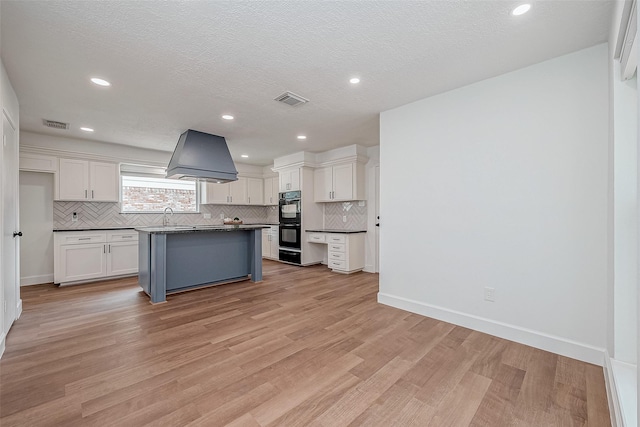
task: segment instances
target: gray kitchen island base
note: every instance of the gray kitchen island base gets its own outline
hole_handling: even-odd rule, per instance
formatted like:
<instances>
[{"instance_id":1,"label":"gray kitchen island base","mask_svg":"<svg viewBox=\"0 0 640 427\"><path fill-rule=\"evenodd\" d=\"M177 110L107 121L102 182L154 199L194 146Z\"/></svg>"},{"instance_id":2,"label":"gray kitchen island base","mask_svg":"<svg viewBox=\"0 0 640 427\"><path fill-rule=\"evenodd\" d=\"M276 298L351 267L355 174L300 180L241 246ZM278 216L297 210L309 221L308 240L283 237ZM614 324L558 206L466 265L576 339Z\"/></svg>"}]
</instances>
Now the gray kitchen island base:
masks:
<instances>
[{"instance_id":1,"label":"gray kitchen island base","mask_svg":"<svg viewBox=\"0 0 640 427\"><path fill-rule=\"evenodd\" d=\"M139 284L150 297L152 304L166 302L166 295L198 288L249 279L256 283L262 280L262 255L261 250L262 226L221 226L219 227L188 228L174 227L152 227L136 229L139 233Z\"/></svg>"}]
</instances>

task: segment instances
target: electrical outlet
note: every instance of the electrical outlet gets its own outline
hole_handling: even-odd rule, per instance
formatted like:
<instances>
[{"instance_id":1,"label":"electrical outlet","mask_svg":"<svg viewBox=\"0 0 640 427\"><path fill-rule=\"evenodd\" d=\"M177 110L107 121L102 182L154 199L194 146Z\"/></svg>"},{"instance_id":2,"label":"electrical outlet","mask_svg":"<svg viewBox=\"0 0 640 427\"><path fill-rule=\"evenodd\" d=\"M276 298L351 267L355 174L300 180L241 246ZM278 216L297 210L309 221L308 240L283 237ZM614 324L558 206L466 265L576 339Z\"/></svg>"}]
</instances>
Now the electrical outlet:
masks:
<instances>
[{"instance_id":1,"label":"electrical outlet","mask_svg":"<svg viewBox=\"0 0 640 427\"><path fill-rule=\"evenodd\" d=\"M366 203L364 200L360 200L362 201L358 201L358 206L363 207L367 204Z\"/></svg>"},{"instance_id":2,"label":"electrical outlet","mask_svg":"<svg viewBox=\"0 0 640 427\"><path fill-rule=\"evenodd\" d=\"M209 213L204 213L203 216L204 219L211 219L211 214Z\"/></svg>"},{"instance_id":3,"label":"electrical outlet","mask_svg":"<svg viewBox=\"0 0 640 427\"><path fill-rule=\"evenodd\" d=\"M342 218L343 222L347 223L345 222L347 222L347 217L345 214Z\"/></svg>"},{"instance_id":4,"label":"electrical outlet","mask_svg":"<svg viewBox=\"0 0 640 427\"><path fill-rule=\"evenodd\" d=\"M485 301L494 302L495 300L495 288L487 287L485 287L484 290L484 299Z\"/></svg>"},{"instance_id":5,"label":"electrical outlet","mask_svg":"<svg viewBox=\"0 0 640 427\"><path fill-rule=\"evenodd\" d=\"M72 215L72 222L74 222L78 221L78 216L77 212L73 212Z\"/></svg>"}]
</instances>

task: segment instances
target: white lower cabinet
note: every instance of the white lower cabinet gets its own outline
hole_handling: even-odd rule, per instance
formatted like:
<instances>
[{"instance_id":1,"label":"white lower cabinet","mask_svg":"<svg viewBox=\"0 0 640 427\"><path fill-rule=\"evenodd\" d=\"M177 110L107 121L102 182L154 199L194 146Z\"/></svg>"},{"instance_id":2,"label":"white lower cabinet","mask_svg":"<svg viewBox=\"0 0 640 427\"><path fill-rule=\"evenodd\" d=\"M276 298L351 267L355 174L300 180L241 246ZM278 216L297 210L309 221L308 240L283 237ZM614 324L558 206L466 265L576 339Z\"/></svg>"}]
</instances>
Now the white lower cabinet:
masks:
<instances>
[{"instance_id":1,"label":"white lower cabinet","mask_svg":"<svg viewBox=\"0 0 640 427\"><path fill-rule=\"evenodd\" d=\"M111 277L138 274L138 233L133 230L119 231L61 231L54 233L54 282L60 284L97 280Z\"/></svg>"},{"instance_id":2,"label":"white lower cabinet","mask_svg":"<svg viewBox=\"0 0 640 427\"><path fill-rule=\"evenodd\" d=\"M364 267L364 241L365 233L328 233L312 232L307 234L307 242L323 244L327 245L327 264L333 271L347 274L362 270Z\"/></svg>"},{"instance_id":3,"label":"white lower cabinet","mask_svg":"<svg viewBox=\"0 0 640 427\"><path fill-rule=\"evenodd\" d=\"M271 226L270 228L262 230L262 257L277 260L279 259L279 226Z\"/></svg>"}]
</instances>

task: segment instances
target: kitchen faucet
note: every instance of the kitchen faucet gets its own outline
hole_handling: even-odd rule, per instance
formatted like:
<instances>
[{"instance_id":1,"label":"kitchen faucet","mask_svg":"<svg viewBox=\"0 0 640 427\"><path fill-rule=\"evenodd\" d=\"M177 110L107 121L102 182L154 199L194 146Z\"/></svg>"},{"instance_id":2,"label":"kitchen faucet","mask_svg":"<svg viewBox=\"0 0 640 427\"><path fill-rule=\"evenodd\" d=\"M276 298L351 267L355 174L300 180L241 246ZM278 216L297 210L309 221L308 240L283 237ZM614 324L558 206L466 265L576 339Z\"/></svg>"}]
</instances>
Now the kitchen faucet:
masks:
<instances>
[{"instance_id":1,"label":"kitchen faucet","mask_svg":"<svg viewBox=\"0 0 640 427\"><path fill-rule=\"evenodd\" d=\"M174 213L172 208L170 207L166 207L163 212L163 226L167 226L170 225L170 219L173 215ZM171 211L170 212L171 217L167 218L167 211Z\"/></svg>"}]
</instances>

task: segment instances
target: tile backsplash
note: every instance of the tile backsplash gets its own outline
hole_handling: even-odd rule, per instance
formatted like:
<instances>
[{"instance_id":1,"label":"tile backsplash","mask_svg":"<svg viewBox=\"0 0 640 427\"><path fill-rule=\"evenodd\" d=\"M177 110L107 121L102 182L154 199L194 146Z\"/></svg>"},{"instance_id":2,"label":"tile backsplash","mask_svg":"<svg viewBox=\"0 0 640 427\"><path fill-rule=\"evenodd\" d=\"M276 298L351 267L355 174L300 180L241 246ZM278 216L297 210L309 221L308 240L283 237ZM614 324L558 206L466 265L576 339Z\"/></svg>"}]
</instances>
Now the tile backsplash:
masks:
<instances>
[{"instance_id":1,"label":"tile backsplash","mask_svg":"<svg viewBox=\"0 0 640 427\"><path fill-rule=\"evenodd\" d=\"M162 225L163 215L159 213L120 213L120 203L74 202L60 202L56 201L53 205L53 220L55 229L73 229L130 226L149 226ZM183 225L210 224L222 224L221 214L231 218L238 217L246 223L278 223L278 207L264 206L205 205L200 205L200 213L186 214L177 213L172 216L171 222ZM73 212L77 213L78 221L72 221ZM211 219L204 219L203 214L211 214Z\"/></svg>"},{"instance_id":2,"label":"tile backsplash","mask_svg":"<svg viewBox=\"0 0 640 427\"><path fill-rule=\"evenodd\" d=\"M131 226L151 226L162 225L163 215L159 213L120 213L120 203L88 202L63 202L55 201L53 205L53 212L54 228L59 229L74 229ZM171 218L171 222L183 225L210 224L222 224L221 214L230 218L238 217L246 223L278 223L278 206L200 205L200 213L186 214L177 213ZM324 228L331 229L366 229L367 223L367 206L358 206L358 202L340 202L336 203L326 203L324 207ZM78 221L72 221L73 212L78 213ZM211 219L204 219L204 213L211 214ZM347 216L347 221L343 222L343 216Z\"/></svg>"},{"instance_id":3,"label":"tile backsplash","mask_svg":"<svg viewBox=\"0 0 640 427\"><path fill-rule=\"evenodd\" d=\"M360 206L358 201L351 202L325 203L324 212L324 228L329 229L335 229L339 230L352 229L367 230L367 212L366 201L364 206ZM346 222L342 221L344 216L346 216Z\"/></svg>"}]
</instances>

